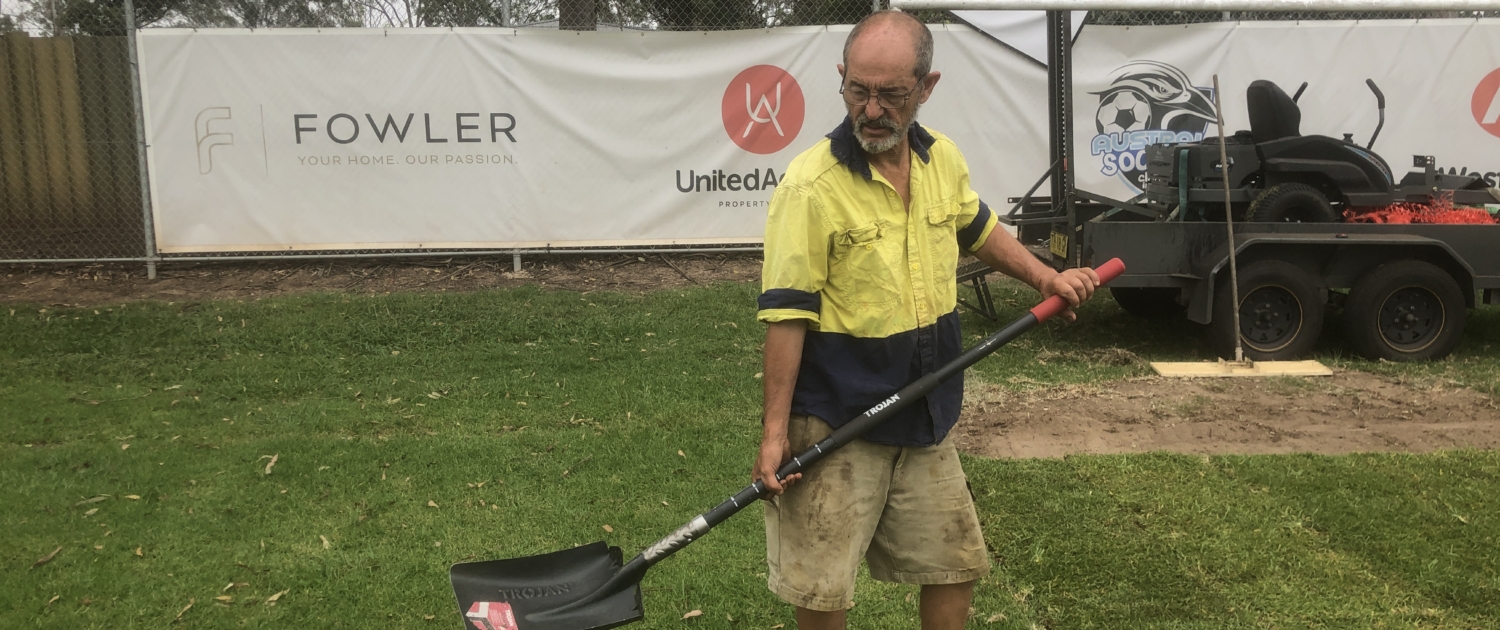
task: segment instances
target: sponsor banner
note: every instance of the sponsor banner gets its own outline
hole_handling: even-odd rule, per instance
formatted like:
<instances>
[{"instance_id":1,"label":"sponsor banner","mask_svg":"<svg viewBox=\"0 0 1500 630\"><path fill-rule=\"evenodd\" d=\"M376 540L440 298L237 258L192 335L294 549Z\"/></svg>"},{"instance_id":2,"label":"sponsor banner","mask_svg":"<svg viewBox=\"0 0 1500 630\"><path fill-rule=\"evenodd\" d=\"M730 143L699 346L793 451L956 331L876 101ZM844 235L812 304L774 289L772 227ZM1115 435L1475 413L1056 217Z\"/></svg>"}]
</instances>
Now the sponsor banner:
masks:
<instances>
[{"instance_id":1,"label":"sponsor banner","mask_svg":"<svg viewBox=\"0 0 1500 630\"><path fill-rule=\"evenodd\" d=\"M144 30L139 35L157 244L165 253L378 248L514 248L760 242L769 200L791 159L833 129L844 116L836 67L849 26L711 33L652 32L580 33L520 29ZM970 28L935 25L935 68L944 74L920 121L955 138L970 162L976 190L998 208L1029 186L1046 166L1045 70Z\"/></svg>"},{"instance_id":2,"label":"sponsor banner","mask_svg":"<svg viewBox=\"0 0 1500 630\"><path fill-rule=\"evenodd\" d=\"M1308 86L1299 100L1302 134L1342 138L1347 132L1358 145L1366 146L1380 121L1376 98L1364 82L1371 78L1386 96L1385 121L1372 149L1389 163L1397 180L1413 165L1412 155L1431 155L1445 172L1476 173L1495 186L1500 175L1500 20L1435 20L1317 21L1201 24L1153 27L1086 26L1075 45L1074 99L1076 182L1079 188L1119 198L1131 197L1143 189L1145 147L1149 144L1195 142L1218 133L1213 108L1213 75L1218 72L1227 133L1249 129L1245 89L1258 78L1273 81L1290 95L1305 81Z\"/></svg>"}]
</instances>

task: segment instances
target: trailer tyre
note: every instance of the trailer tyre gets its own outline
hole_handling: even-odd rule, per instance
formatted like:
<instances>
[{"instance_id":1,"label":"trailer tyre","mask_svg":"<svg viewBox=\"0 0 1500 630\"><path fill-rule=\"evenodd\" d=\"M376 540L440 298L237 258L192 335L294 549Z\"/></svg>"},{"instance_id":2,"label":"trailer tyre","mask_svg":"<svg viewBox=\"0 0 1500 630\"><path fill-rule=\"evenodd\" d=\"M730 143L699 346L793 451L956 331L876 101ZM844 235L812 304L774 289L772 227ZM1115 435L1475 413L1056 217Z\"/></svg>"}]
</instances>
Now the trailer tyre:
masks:
<instances>
[{"instance_id":1,"label":"trailer tyre","mask_svg":"<svg viewBox=\"0 0 1500 630\"><path fill-rule=\"evenodd\" d=\"M1467 314L1462 290L1454 278L1437 266L1422 261L1402 260L1385 264L1365 273L1354 285L1345 304L1344 320L1349 341L1355 351L1371 359L1394 361L1420 361L1438 359L1448 355L1461 340Z\"/></svg>"},{"instance_id":2,"label":"trailer tyre","mask_svg":"<svg viewBox=\"0 0 1500 630\"><path fill-rule=\"evenodd\" d=\"M1300 183L1285 183L1276 185L1260 194L1251 204L1248 213L1248 221L1266 223L1300 222L1309 223L1325 223L1337 221L1337 217L1333 210L1327 197L1319 190L1309 185Z\"/></svg>"},{"instance_id":3,"label":"trailer tyre","mask_svg":"<svg viewBox=\"0 0 1500 630\"><path fill-rule=\"evenodd\" d=\"M1129 314L1144 319L1170 319L1186 311L1186 306L1178 303L1178 297L1181 292L1179 288L1163 287L1111 287L1110 292L1116 303Z\"/></svg>"},{"instance_id":4,"label":"trailer tyre","mask_svg":"<svg viewBox=\"0 0 1500 630\"><path fill-rule=\"evenodd\" d=\"M1282 261L1266 260L1249 264L1238 270L1240 327L1239 332L1245 357L1254 360L1280 360L1294 358L1307 353L1316 342L1324 322L1324 308L1314 281L1310 275L1297 266ZM1209 328L1211 343L1219 357L1234 359L1235 337L1233 317L1233 300L1228 282L1224 282L1216 291L1212 323Z\"/></svg>"}]
</instances>

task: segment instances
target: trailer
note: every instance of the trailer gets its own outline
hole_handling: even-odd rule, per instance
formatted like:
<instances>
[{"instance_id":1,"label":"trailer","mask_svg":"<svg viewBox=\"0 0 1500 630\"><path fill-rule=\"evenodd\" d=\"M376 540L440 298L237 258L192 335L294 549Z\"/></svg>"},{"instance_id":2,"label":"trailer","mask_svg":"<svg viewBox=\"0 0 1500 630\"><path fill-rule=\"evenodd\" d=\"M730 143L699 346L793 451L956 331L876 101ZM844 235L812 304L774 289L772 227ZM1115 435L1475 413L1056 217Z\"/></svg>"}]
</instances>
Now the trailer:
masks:
<instances>
[{"instance_id":1,"label":"trailer","mask_svg":"<svg viewBox=\"0 0 1500 630\"><path fill-rule=\"evenodd\" d=\"M1062 7L1086 9L1160 8L1193 9L1298 7L1304 9L1397 8L1496 9L1500 1L1410 0L1384 5L1353 0L1176 0L1083 0L1076 2L1033 0L1027 7L998 0L892 0L900 8L1048 8L1049 133L1052 164L1027 194L1009 200L1013 207L1001 219L1034 254L1057 269L1086 266L1118 256L1128 270L1110 285L1113 298L1127 313L1152 318L1180 317L1207 326L1209 343L1219 356L1233 360L1237 336L1247 359L1276 360L1299 356L1312 349L1330 316L1338 317L1351 349L1369 358L1393 361L1435 360L1447 355L1460 343L1469 307L1500 302L1500 225L1382 224L1339 222L1344 210L1413 202L1498 203L1500 192L1471 177L1445 177L1425 155L1412 158L1419 171L1398 179L1370 145L1358 146L1351 137L1303 136L1297 128L1296 97L1288 97L1279 87L1259 82L1250 89L1252 131L1217 140L1149 147L1146 191L1131 199L1115 199L1075 188L1072 167L1071 17ZM1234 222L1234 259L1238 267L1238 305L1229 289L1231 258L1226 217ZM1383 112L1384 96L1369 82ZM1048 195L1036 194L1049 181Z\"/></svg>"}]
</instances>

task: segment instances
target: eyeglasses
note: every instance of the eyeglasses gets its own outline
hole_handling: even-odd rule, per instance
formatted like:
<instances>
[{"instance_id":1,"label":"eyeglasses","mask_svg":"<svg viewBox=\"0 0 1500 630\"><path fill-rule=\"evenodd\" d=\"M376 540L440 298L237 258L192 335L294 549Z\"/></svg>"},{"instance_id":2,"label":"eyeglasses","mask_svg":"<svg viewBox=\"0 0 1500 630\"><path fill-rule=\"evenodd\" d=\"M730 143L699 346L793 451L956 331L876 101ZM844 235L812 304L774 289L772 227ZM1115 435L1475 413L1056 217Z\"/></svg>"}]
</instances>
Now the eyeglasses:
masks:
<instances>
[{"instance_id":1,"label":"eyeglasses","mask_svg":"<svg viewBox=\"0 0 1500 630\"><path fill-rule=\"evenodd\" d=\"M909 100L921 87L920 83L907 93L885 92L879 92L875 94L877 102L883 109L899 109L905 106ZM856 86L841 87L839 92L845 102L852 106L863 106L867 104L872 94L865 88Z\"/></svg>"}]
</instances>

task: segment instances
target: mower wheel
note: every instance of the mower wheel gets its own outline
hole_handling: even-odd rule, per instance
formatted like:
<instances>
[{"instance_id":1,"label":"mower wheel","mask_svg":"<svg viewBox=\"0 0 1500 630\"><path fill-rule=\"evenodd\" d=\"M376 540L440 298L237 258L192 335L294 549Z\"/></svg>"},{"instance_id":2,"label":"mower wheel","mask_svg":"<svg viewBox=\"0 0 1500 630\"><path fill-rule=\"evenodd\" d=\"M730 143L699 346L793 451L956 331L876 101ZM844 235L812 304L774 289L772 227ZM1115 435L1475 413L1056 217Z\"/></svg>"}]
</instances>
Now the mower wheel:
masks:
<instances>
[{"instance_id":1,"label":"mower wheel","mask_svg":"<svg viewBox=\"0 0 1500 630\"><path fill-rule=\"evenodd\" d=\"M1280 360L1298 357L1312 348L1321 332L1324 319L1324 307L1314 280L1309 274L1293 264L1275 260L1264 260L1249 264L1238 270L1239 282L1239 335L1245 357L1254 360ZM1232 295L1227 281L1216 290L1212 322L1209 328L1211 344L1219 357L1234 359L1235 338Z\"/></svg>"},{"instance_id":2,"label":"mower wheel","mask_svg":"<svg viewBox=\"0 0 1500 630\"><path fill-rule=\"evenodd\" d=\"M1182 289L1168 287L1111 287L1110 292L1116 303L1129 314L1144 319L1170 319L1185 311L1187 307L1177 302Z\"/></svg>"},{"instance_id":3,"label":"mower wheel","mask_svg":"<svg viewBox=\"0 0 1500 630\"><path fill-rule=\"evenodd\" d=\"M1462 290L1451 275L1430 263L1412 260L1399 260L1379 266L1360 277L1351 289L1345 305L1344 320L1349 340L1354 350L1371 359L1394 361L1418 361L1438 359L1447 355L1460 343L1467 314Z\"/></svg>"},{"instance_id":4,"label":"mower wheel","mask_svg":"<svg viewBox=\"0 0 1500 630\"><path fill-rule=\"evenodd\" d=\"M1303 183L1283 183L1272 187L1261 193L1251 204L1247 214L1249 222L1272 223L1323 223L1334 222L1338 220L1326 196L1316 188Z\"/></svg>"}]
</instances>

